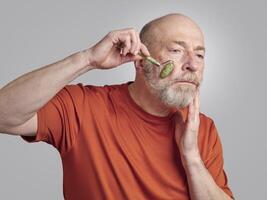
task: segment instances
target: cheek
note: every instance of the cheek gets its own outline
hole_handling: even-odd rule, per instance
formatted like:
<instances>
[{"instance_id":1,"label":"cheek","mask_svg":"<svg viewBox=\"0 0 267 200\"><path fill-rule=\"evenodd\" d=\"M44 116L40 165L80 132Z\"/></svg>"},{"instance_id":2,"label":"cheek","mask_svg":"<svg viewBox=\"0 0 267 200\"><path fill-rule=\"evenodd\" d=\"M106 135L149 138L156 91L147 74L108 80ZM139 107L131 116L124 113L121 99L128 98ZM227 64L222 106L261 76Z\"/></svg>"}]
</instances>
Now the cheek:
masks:
<instances>
[{"instance_id":1,"label":"cheek","mask_svg":"<svg viewBox=\"0 0 267 200\"><path fill-rule=\"evenodd\" d=\"M146 72L146 76L152 81L155 82L155 81L157 82L160 78L160 68L155 66L152 66L151 70L150 70Z\"/></svg>"},{"instance_id":2,"label":"cheek","mask_svg":"<svg viewBox=\"0 0 267 200\"><path fill-rule=\"evenodd\" d=\"M167 60L171 60L173 59L169 56L171 55L169 55L165 52L160 52L157 57L156 59L161 63L166 62Z\"/></svg>"},{"instance_id":3,"label":"cheek","mask_svg":"<svg viewBox=\"0 0 267 200\"><path fill-rule=\"evenodd\" d=\"M204 66L201 66L198 74L198 77L202 79L204 71Z\"/></svg>"},{"instance_id":4,"label":"cheek","mask_svg":"<svg viewBox=\"0 0 267 200\"><path fill-rule=\"evenodd\" d=\"M172 72L164 79L171 80L172 80L178 77L181 73L181 64L180 64L176 62L174 62L174 66Z\"/></svg>"},{"instance_id":5,"label":"cheek","mask_svg":"<svg viewBox=\"0 0 267 200\"><path fill-rule=\"evenodd\" d=\"M174 65L173 61L168 62L170 61L166 62L168 63L164 63L160 72L160 78L163 79L164 79L172 74L173 71L175 66Z\"/></svg>"}]
</instances>

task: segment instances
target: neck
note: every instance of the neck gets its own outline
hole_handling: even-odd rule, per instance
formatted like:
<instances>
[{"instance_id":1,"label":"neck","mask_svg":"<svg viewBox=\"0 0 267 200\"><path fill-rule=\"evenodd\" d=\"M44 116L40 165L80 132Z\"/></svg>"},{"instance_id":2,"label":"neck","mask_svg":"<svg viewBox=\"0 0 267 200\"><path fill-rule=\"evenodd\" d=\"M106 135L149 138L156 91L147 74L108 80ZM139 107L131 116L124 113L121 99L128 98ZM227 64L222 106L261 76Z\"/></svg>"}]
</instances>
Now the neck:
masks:
<instances>
[{"instance_id":1,"label":"neck","mask_svg":"<svg viewBox=\"0 0 267 200\"><path fill-rule=\"evenodd\" d=\"M153 115L162 117L166 116L170 113L171 109L162 103L158 98L153 95L148 87L144 81L144 80L137 79L131 84L128 87L130 95L137 105L139 105L142 109L148 113Z\"/></svg>"}]
</instances>

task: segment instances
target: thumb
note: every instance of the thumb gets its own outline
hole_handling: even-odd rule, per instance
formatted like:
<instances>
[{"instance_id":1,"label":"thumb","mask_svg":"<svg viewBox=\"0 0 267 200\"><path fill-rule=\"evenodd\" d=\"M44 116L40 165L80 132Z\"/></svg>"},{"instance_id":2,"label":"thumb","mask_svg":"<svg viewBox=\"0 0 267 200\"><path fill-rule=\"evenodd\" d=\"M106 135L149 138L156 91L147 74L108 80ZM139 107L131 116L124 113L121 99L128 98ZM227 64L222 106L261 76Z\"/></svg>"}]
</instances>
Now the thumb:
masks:
<instances>
[{"instance_id":1,"label":"thumb","mask_svg":"<svg viewBox=\"0 0 267 200\"><path fill-rule=\"evenodd\" d=\"M179 142L182 135L185 129L185 125L183 121L183 119L181 115L182 114L176 113L174 118L175 126L175 134L176 142Z\"/></svg>"},{"instance_id":2,"label":"thumb","mask_svg":"<svg viewBox=\"0 0 267 200\"><path fill-rule=\"evenodd\" d=\"M127 55L122 57L122 63L132 62L135 61L143 59L142 58L142 57L138 55L128 54Z\"/></svg>"}]
</instances>

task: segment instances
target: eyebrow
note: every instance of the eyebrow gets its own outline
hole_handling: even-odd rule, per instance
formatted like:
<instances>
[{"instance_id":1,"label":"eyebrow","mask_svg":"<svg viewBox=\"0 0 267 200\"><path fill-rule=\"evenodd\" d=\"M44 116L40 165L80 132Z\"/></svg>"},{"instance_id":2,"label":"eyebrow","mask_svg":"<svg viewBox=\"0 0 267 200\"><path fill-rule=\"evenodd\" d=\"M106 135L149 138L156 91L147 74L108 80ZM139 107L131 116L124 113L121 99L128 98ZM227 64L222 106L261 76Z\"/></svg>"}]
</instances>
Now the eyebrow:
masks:
<instances>
[{"instance_id":1,"label":"eyebrow","mask_svg":"<svg viewBox=\"0 0 267 200\"><path fill-rule=\"evenodd\" d=\"M175 43L179 45L185 47L183 48L187 48L189 46L185 43L187 42L181 41L172 41ZM205 47L201 46L197 46L194 50L203 50L205 53Z\"/></svg>"}]
</instances>

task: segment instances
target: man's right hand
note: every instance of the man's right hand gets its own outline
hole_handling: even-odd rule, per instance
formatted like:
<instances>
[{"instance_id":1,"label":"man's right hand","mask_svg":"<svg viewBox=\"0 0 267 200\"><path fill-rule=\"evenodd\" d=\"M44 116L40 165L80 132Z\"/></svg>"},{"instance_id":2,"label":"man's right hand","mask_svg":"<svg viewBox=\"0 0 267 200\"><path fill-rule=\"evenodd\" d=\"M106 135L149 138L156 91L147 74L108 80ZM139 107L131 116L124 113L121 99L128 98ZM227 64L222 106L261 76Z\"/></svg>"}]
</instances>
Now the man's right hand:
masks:
<instances>
[{"instance_id":1,"label":"man's right hand","mask_svg":"<svg viewBox=\"0 0 267 200\"><path fill-rule=\"evenodd\" d=\"M113 68L120 65L124 63L138 60L143 58L137 53L142 52L145 56L149 56L149 53L145 45L141 43L138 32L131 28L127 28L129 29L125 29L112 31L105 36L102 40L92 47L85 51L87 58L88 62L88 66L99 69L108 69Z\"/></svg>"},{"instance_id":2,"label":"man's right hand","mask_svg":"<svg viewBox=\"0 0 267 200\"><path fill-rule=\"evenodd\" d=\"M0 89L0 132L18 135L32 135L36 134L37 128L37 112L65 86L79 76L94 68L103 69L113 68L126 62L134 61L143 58L136 53L142 52L145 56L149 56L149 53L146 47L141 43L137 32L132 29L125 29L111 32L102 39L99 43L88 49L74 54L66 58L23 75L14 80Z\"/></svg>"}]
</instances>

